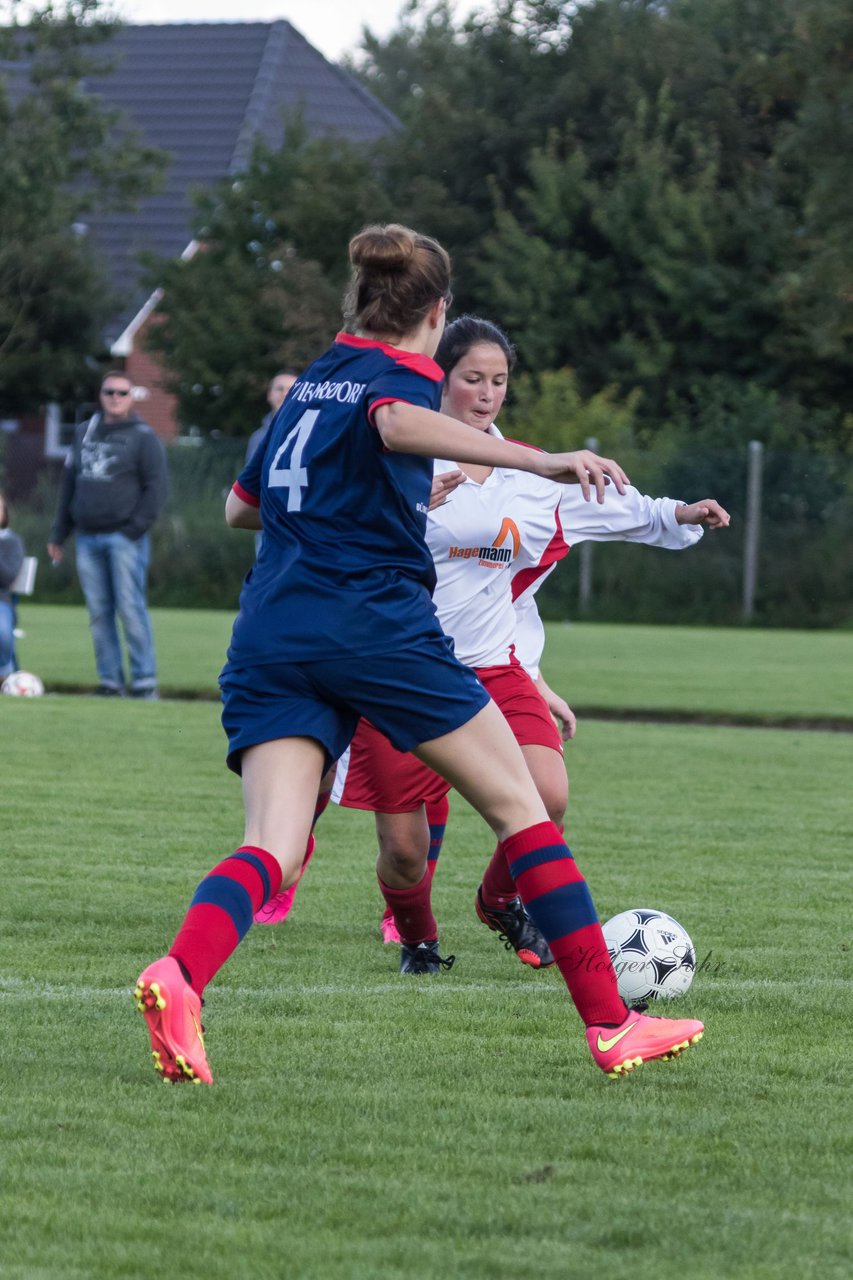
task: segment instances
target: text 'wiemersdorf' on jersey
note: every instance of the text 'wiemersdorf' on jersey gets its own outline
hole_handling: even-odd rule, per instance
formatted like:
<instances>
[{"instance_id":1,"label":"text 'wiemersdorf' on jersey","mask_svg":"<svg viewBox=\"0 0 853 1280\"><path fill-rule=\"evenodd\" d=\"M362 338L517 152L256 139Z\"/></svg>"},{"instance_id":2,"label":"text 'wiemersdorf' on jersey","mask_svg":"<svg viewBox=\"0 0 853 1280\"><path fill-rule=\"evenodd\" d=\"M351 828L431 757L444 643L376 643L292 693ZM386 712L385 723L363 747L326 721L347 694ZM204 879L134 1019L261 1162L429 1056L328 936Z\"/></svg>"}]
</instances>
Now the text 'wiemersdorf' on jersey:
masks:
<instances>
[{"instance_id":1,"label":"text 'wiemersdorf' on jersey","mask_svg":"<svg viewBox=\"0 0 853 1280\"><path fill-rule=\"evenodd\" d=\"M318 383L309 381L297 382L290 393L290 399L304 401L316 399L323 400L334 400L343 404L356 404L364 395L366 388L366 383L345 380L338 382L331 381Z\"/></svg>"}]
</instances>

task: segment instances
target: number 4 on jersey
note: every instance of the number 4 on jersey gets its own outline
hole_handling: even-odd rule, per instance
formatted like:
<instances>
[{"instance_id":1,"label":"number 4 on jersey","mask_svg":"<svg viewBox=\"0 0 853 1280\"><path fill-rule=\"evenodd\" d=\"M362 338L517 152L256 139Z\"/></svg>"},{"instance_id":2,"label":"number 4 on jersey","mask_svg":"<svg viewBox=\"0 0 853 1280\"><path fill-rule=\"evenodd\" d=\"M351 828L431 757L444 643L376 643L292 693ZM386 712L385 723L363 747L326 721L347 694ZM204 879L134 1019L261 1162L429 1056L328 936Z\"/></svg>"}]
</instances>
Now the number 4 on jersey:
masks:
<instances>
[{"instance_id":1,"label":"number 4 on jersey","mask_svg":"<svg viewBox=\"0 0 853 1280\"><path fill-rule=\"evenodd\" d=\"M302 466L303 451L320 414L320 409L312 409L305 412L287 436L277 451L270 466L268 484L270 488L283 487L288 489L287 512L297 512L301 510L302 489L307 487L308 481L307 469ZM280 461L292 444L292 450L288 466L283 465L279 468Z\"/></svg>"}]
</instances>

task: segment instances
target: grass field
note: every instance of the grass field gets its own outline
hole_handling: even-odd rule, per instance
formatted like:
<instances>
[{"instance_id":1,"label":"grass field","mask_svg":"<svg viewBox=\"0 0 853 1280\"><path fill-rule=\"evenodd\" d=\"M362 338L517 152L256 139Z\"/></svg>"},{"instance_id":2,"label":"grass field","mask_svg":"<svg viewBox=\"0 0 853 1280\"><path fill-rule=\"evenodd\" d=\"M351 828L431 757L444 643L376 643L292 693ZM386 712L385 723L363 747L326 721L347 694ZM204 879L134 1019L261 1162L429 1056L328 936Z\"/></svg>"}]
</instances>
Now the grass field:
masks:
<instances>
[{"instance_id":1,"label":"grass field","mask_svg":"<svg viewBox=\"0 0 853 1280\"><path fill-rule=\"evenodd\" d=\"M853 720L853 632L775 631L599 624L549 624L545 671L574 706L591 711L643 711L670 714L722 715L773 722L781 719ZM233 620L232 613L154 610L162 688L177 695L213 696ZM28 635L19 647L21 665L38 673L50 690L89 689L96 682L85 610L81 607L40 605L24 602L20 620Z\"/></svg>"},{"instance_id":2,"label":"grass field","mask_svg":"<svg viewBox=\"0 0 853 1280\"><path fill-rule=\"evenodd\" d=\"M12 782L2 793L0 933L0 1187L0 1275L5 1280L146 1280L159 1275L269 1280L410 1280L412 1275L507 1280L533 1273L569 1280L644 1280L678 1274L701 1280L839 1280L850 1275L853 1144L849 1122L851 979L850 931L853 738L850 734L675 724L583 723L568 755L573 790L568 834L604 917L633 905L671 910L692 932L701 964L690 993L672 1009L707 1021L706 1039L678 1063L650 1065L625 1082L609 1082L594 1068L557 974L525 971L474 918L471 901L492 842L479 819L456 799L435 893L444 949L458 955L453 971L425 981L399 979L394 950L380 946L370 818L332 808L322 820L318 852L286 926L254 930L208 991L205 1015L215 1089L164 1087L156 1078L130 991L139 968L167 947L198 879L240 838L240 784L222 768L224 742L213 702L110 703L56 696L0 702ZM837 636L802 636L759 633L769 658L746 660L739 633L714 633L690 657L699 688L681 686L679 709L695 710L708 689L727 711L753 687L757 713L853 716L853 697L843 693L844 645L820 647ZM549 677L578 703L616 697L626 645L637 655L647 628L566 628L577 678L559 665L562 634L551 637ZM216 678L227 621L220 614L158 616L164 685L198 690ZM45 627L47 609L27 609L22 659L52 684L79 660L81 684L91 679L87 632ZM651 706L671 696L675 656L696 632L653 630L637 667L637 697ZM778 695L765 675L769 666L786 674ZM729 702L725 699L726 635L734 640L728 664Z\"/></svg>"}]
</instances>

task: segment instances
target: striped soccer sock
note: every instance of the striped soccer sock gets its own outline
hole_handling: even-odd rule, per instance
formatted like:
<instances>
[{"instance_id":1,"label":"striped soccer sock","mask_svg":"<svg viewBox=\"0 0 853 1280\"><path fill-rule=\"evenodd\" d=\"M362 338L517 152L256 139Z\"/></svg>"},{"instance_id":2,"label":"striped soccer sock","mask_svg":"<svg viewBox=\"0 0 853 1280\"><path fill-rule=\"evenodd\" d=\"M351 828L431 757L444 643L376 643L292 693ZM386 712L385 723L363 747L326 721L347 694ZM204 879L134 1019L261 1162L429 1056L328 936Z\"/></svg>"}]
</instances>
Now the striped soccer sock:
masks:
<instances>
[{"instance_id":1,"label":"striped soccer sock","mask_svg":"<svg viewBox=\"0 0 853 1280\"><path fill-rule=\"evenodd\" d=\"M485 905L502 910L507 908L520 894L510 871L503 844L499 841L484 874L481 886L482 898ZM563 827L560 825L556 828L562 837Z\"/></svg>"},{"instance_id":2,"label":"striped soccer sock","mask_svg":"<svg viewBox=\"0 0 853 1280\"><path fill-rule=\"evenodd\" d=\"M555 824L548 820L521 831L501 843L510 871L528 913L548 942L574 1003L585 1025L618 1025L624 1021L627 1011L617 991L616 977L604 939L590 892Z\"/></svg>"},{"instance_id":3,"label":"striped soccer sock","mask_svg":"<svg viewBox=\"0 0 853 1280\"><path fill-rule=\"evenodd\" d=\"M197 888L187 914L168 953L178 961L193 989L199 994L224 964L251 926L254 913L277 891L281 883L281 872L278 862L265 850L252 846L243 846L214 867Z\"/></svg>"},{"instance_id":4,"label":"striped soccer sock","mask_svg":"<svg viewBox=\"0 0 853 1280\"><path fill-rule=\"evenodd\" d=\"M483 877L481 888L483 902L488 906L503 910L518 897L518 889L510 872L503 844L499 842L490 860Z\"/></svg>"},{"instance_id":5,"label":"striped soccer sock","mask_svg":"<svg viewBox=\"0 0 853 1280\"><path fill-rule=\"evenodd\" d=\"M442 847L449 814L449 801L447 795L439 801L426 804L426 815L429 828L430 840L428 858L428 870L430 877L434 875L437 863Z\"/></svg>"}]
</instances>

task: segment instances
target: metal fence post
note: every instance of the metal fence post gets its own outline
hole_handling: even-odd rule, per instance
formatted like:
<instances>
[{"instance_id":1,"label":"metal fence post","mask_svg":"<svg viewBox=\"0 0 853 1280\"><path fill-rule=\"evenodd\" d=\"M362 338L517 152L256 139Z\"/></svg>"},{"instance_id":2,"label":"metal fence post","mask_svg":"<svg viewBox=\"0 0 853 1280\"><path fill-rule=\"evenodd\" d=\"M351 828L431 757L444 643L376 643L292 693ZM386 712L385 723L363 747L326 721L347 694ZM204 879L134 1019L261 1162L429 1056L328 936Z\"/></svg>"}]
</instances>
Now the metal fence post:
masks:
<instances>
[{"instance_id":1,"label":"metal fence post","mask_svg":"<svg viewBox=\"0 0 853 1280\"><path fill-rule=\"evenodd\" d=\"M592 582L593 544L590 540L580 544L579 553L579 611L582 617L588 610L592 599L593 580ZM599 440L594 437L588 437L585 441L585 448L597 453L599 449ZM571 544L571 530L568 535Z\"/></svg>"},{"instance_id":2,"label":"metal fence post","mask_svg":"<svg viewBox=\"0 0 853 1280\"><path fill-rule=\"evenodd\" d=\"M744 547L743 589L742 600L742 616L744 621L750 621L753 617L756 592L762 495L763 445L760 441L749 441Z\"/></svg>"}]
</instances>

